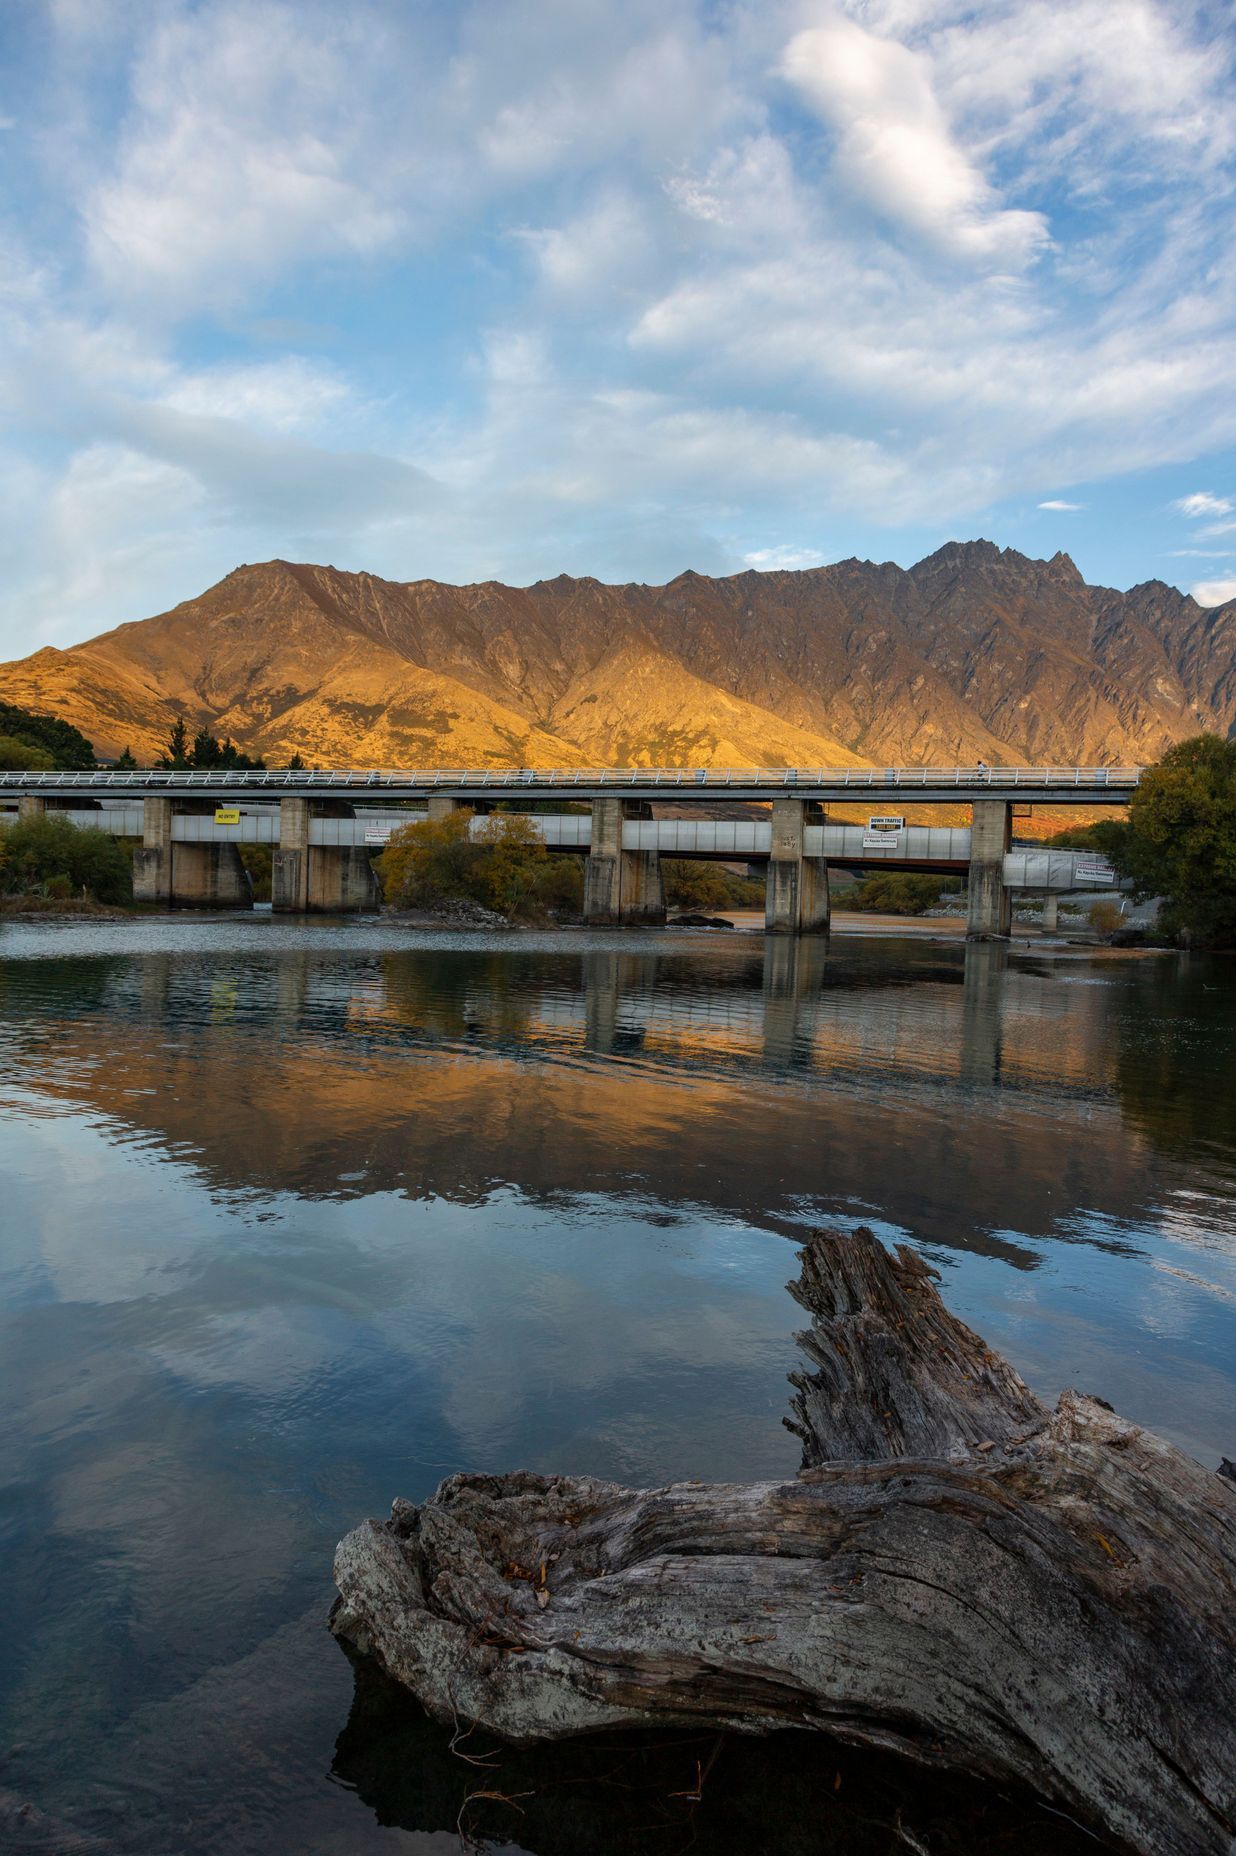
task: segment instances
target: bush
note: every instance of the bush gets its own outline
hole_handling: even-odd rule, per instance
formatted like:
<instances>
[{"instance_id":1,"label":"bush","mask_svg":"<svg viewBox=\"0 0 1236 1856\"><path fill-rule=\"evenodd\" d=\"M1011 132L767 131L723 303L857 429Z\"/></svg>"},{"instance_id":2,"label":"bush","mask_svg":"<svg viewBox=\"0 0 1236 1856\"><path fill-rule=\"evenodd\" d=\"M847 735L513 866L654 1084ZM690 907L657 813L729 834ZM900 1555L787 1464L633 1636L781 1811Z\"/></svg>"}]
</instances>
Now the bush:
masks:
<instances>
[{"instance_id":1,"label":"bush","mask_svg":"<svg viewBox=\"0 0 1236 1856\"><path fill-rule=\"evenodd\" d=\"M764 878L748 878L713 862L662 858L661 869L667 904L672 907L703 912L719 908L742 909L763 909L765 897Z\"/></svg>"},{"instance_id":2,"label":"bush","mask_svg":"<svg viewBox=\"0 0 1236 1856\"><path fill-rule=\"evenodd\" d=\"M272 895L273 850L271 845L266 843L242 844L236 847L242 863L250 879L254 902L270 902Z\"/></svg>"},{"instance_id":3,"label":"bush","mask_svg":"<svg viewBox=\"0 0 1236 1856\"><path fill-rule=\"evenodd\" d=\"M935 905L946 891L954 893L961 889L959 880L917 874L880 872L867 878L859 884L847 899L845 906L850 909L907 916L920 915Z\"/></svg>"},{"instance_id":4,"label":"bush","mask_svg":"<svg viewBox=\"0 0 1236 1856\"><path fill-rule=\"evenodd\" d=\"M124 904L132 898L132 863L124 848L109 834L94 828L79 828L54 812L21 819L0 833L0 894L61 897L86 895L101 903Z\"/></svg>"},{"instance_id":5,"label":"bush","mask_svg":"<svg viewBox=\"0 0 1236 1856\"><path fill-rule=\"evenodd\" d=\"M1103 899L1092 904L1087 911L1090 926L1100 935L1111 936L1121 924L1123 917L1120 905L1115 901Z\"/></svg>"},{"instance_id":6,"label":"bush","mask_svg":"<svg viewBox=\"0 0 1236 1856\"><path fill-rule=\"evenodd\" d=\"M386 901L396 906L429 908L454 899L470 900L515 919L542 920L550 910L577 910L582 896L582 874L574 857L551 858L531 818L518 814L495 814L482 819L477 836L471 835L472 812L456 811L444 818L414 822L396 829L376 865Z\"/></svg>"}]
</instances>

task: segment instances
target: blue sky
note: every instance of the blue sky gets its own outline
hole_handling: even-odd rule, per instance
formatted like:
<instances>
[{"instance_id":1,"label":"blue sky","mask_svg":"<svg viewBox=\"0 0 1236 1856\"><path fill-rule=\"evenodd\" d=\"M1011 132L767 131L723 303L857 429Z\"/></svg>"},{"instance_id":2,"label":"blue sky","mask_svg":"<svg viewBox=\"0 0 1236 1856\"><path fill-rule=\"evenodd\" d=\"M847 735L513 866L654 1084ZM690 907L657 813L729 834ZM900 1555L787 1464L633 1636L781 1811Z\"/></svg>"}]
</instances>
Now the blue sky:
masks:
<instances>
[{"instance_id":1,"label":"blue sky","mask_svg":"<svg viewBox=\"0 0 1236 1856\"><path fill-rule=\"evenodd\" d=\"M550 0L415 5L412 0L3 0L0 40L0 656L70 642L190 597L240 563L281 555L407 578L531 580L563 571L646 580L865 556L909 564L947 538L984 536L1039 556L1067 549L1089 579L1119 586L1161 577L1213 604L1236 595L1236 120L1231 9L1169 0Z\"/></svg>"}]
</instances>

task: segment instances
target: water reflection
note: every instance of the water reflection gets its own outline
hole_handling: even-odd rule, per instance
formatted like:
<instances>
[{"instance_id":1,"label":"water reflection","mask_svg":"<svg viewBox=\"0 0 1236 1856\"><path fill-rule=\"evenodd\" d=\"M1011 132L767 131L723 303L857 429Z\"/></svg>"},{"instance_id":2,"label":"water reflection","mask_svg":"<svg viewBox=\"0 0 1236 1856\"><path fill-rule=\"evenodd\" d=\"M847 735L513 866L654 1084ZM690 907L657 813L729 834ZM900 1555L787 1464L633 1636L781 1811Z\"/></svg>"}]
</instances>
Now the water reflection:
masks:
<instances>
[{"instance_id":1,"label":"water reflection","mask_svg":"<svg viewBox=\"0 0 1236 1856\"><path fill-rule=\"evenodd\" d=\"M0 1748L20 1748L0 1780L134 1852L447 1850L450 1815L402 1815L348 1755L340 1767L401 1829L383 1830L361 1799L325 1777L352 1691L347 1666L322 1630L333 1541L397 1492L417 1499L454 1468L590 1470L626 1481L784 1473L796 1457L781 1421L798 1312L784 1291L792 1238L810 1225L866 1220L931 1252L956 1310L1013 1358L1046 1397L1077 1381L1206 1458L1232 1453L1236 1390L1232 1038L1236 991L1222 962L1046 960L994 947L649 935L410 940L378 927L181 921L0 931L0 1163L6 1184L0 1266L0 1549L7 1600L24 1627L0 1673ZM547 1856L559 1831L542 1824L525 1847Z\"/></svg>"},{"instance_id":2,"label":"water reflection","mask_svg":"<svg viewBox=\"0 0 1236 1856\"><path fill-rule=\"evenodd\" d=\"M374 1671L359 1667L351 1713L335 1749L334 1772L357 1791L383 1822L416 1832L455 1831L467 1847L531 1848L540 1856L710 1856L880 1856L914 1848L1007 1856L1094 1856L1095 1840L1027 1797L999 1795L988 1788L935 1778L901 1761L866 1755L808 1734L782 1733L763 1741L713 1733L610 1734L564 1745L516 1752L482 1736L468 1739L467 1752L484 1763L469 1766L451 1748L451 1731L436 1726Z\"/></svg>"}]
</instances>

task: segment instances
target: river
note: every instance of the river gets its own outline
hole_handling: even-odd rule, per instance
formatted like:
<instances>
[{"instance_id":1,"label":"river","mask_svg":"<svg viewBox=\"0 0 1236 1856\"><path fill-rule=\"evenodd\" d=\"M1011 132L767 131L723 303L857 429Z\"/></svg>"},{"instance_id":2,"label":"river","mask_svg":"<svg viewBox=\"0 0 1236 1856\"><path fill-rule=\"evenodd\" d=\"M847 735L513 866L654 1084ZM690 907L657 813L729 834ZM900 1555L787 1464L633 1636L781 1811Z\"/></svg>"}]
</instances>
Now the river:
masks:
<instances>
[{"instance_id":1,"label":"river","mask_svg":"<svg viewBox=\"0 0 1236 1856\"><path fill-rule=\"evenodd\" d=\"M332 1547L344 1530L461 1468L590 1471L631 1483L792 1473L797 1451L781 1421L801 1314L784 1289L802 1232L864 1223L928 1256L950 1305L1052 1399L1066 1384L1097 1393L1213 1465L1236 1441L1236 965L1199 956L1109 957L861 935L800 943L672 931L451 937L348 922L183 918L0 926L0 1579L10 1621L0 1673L0 1789L139 1856L457 1851L451 1791L440 1772L412 1806L384 1804L346 1758L353 1672L326 1630ZM512 1804L506 1834L514 1849L543 1850ZM614 1849L599 1818L577 1847Z\"/></svg>"}]
</instances>

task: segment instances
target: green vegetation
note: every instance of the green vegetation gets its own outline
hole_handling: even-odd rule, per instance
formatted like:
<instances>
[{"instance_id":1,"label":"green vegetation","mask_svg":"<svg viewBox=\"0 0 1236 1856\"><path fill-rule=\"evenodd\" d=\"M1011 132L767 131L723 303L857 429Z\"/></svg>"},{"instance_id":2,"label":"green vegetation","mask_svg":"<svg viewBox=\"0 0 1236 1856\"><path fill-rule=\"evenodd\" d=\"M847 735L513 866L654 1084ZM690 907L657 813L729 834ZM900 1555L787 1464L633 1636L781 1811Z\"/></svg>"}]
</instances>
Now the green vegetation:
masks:
<instances>
[{"instance_id":1,"label":"green vegetation","mask_svg":"<svg viewBox=\"0 0 1236 1856\"><path fill-rule=\"evenodd\" d=\"M552 913L578 913L582 904L582 872L578 859L570 856L551 857L530 818L517 814L495 814L482 819L479 837L469 835L473 813L459 810L442 819L419 821L397 828L376 864L386 901L398 907L431 909L451 900L466 899L517 920L542 921Z\"/></svg>"},{"instance_id":2,"label":"green vegetation","mask_svg":"<svg viewBox=\"0 0 1236 1856\"><path fill-rule=\"evenodd\" d=\"M91 769L95 764L94 746L80 731L57 718L26 711L14 705L0 702L0 769L22 771ZM38 759L11 758L23 751L37 753Z\"/></svg>"},{"instance_id":3,"label":"green vegetation","mask_svg":"<svg viewBox=\"0 0 1236 1856\"><path fill-rule=\"evenodd\" d=\"M53 812L18 820L0 834L0 894L9 897L29 897L53 900L85 899L104 904L126 904L132 899L131 861L123 845L102 830L78 827Z\"/></svg>"},{"instance_id":4,"label":"green vegetation","mask_svg":"<svg viewBox=\"0 0 1236 1856\"><path fill-rule=\"evenodd\" d=\"M839 906L845 909L900 915L921 915L938 903L943 894L960 892L963 886L959 878L942 879L931 875L881 872L868 877L856 886Z\"/></svg>"},{"instance_id":5,"label":"green vegetation","mask_svg":"<svg viewBox=\"0 0 1236 1856\"><path fill-rule=\"evenodd\" d=\"M1147 770L1131 798L1127 824L1114 823L1093 828L1104 835L1095 841L1122 875L1132 880L1135 899L1164 898L1161 929L1203 945L1236 947L1236 742L1213 735L1200 735L1173 746L1158 765Z\"/></svg>"},{"instance_id":6,"label":"green vegetation","mask_svg":"<svg viewBox=\"0 0 1236 1856\"><path fill-rule=\"evenodd\" d=\"M751 879L714 862L662 858L661 870L668 907L694 912L706 912L717 909L763 910L765 898L765 883L763 877Z\"/></svg>"},{"instance_id":7,"label":"green vegetation","mask_svg":"<svg viewBox=\"0 0 1236 1856\"><path fill-rule=\"evenodd\" d=\"M240 859L250 879L254 902L269 902L272 898L273 849L269 843L239 843L236 847Z\"/></svg>"},{"instance_id":8,"label":"green vegetation","mask_svg":"<svg viewBox=\"0 0 1236 1856\"><path fill-rule=\"evenodd\" d=\"M55 766L54 757L47 750L35 746L17 737L0 734L0 771L31 771L40 772L53 770Z\"/></svg>"}]
</instances>

